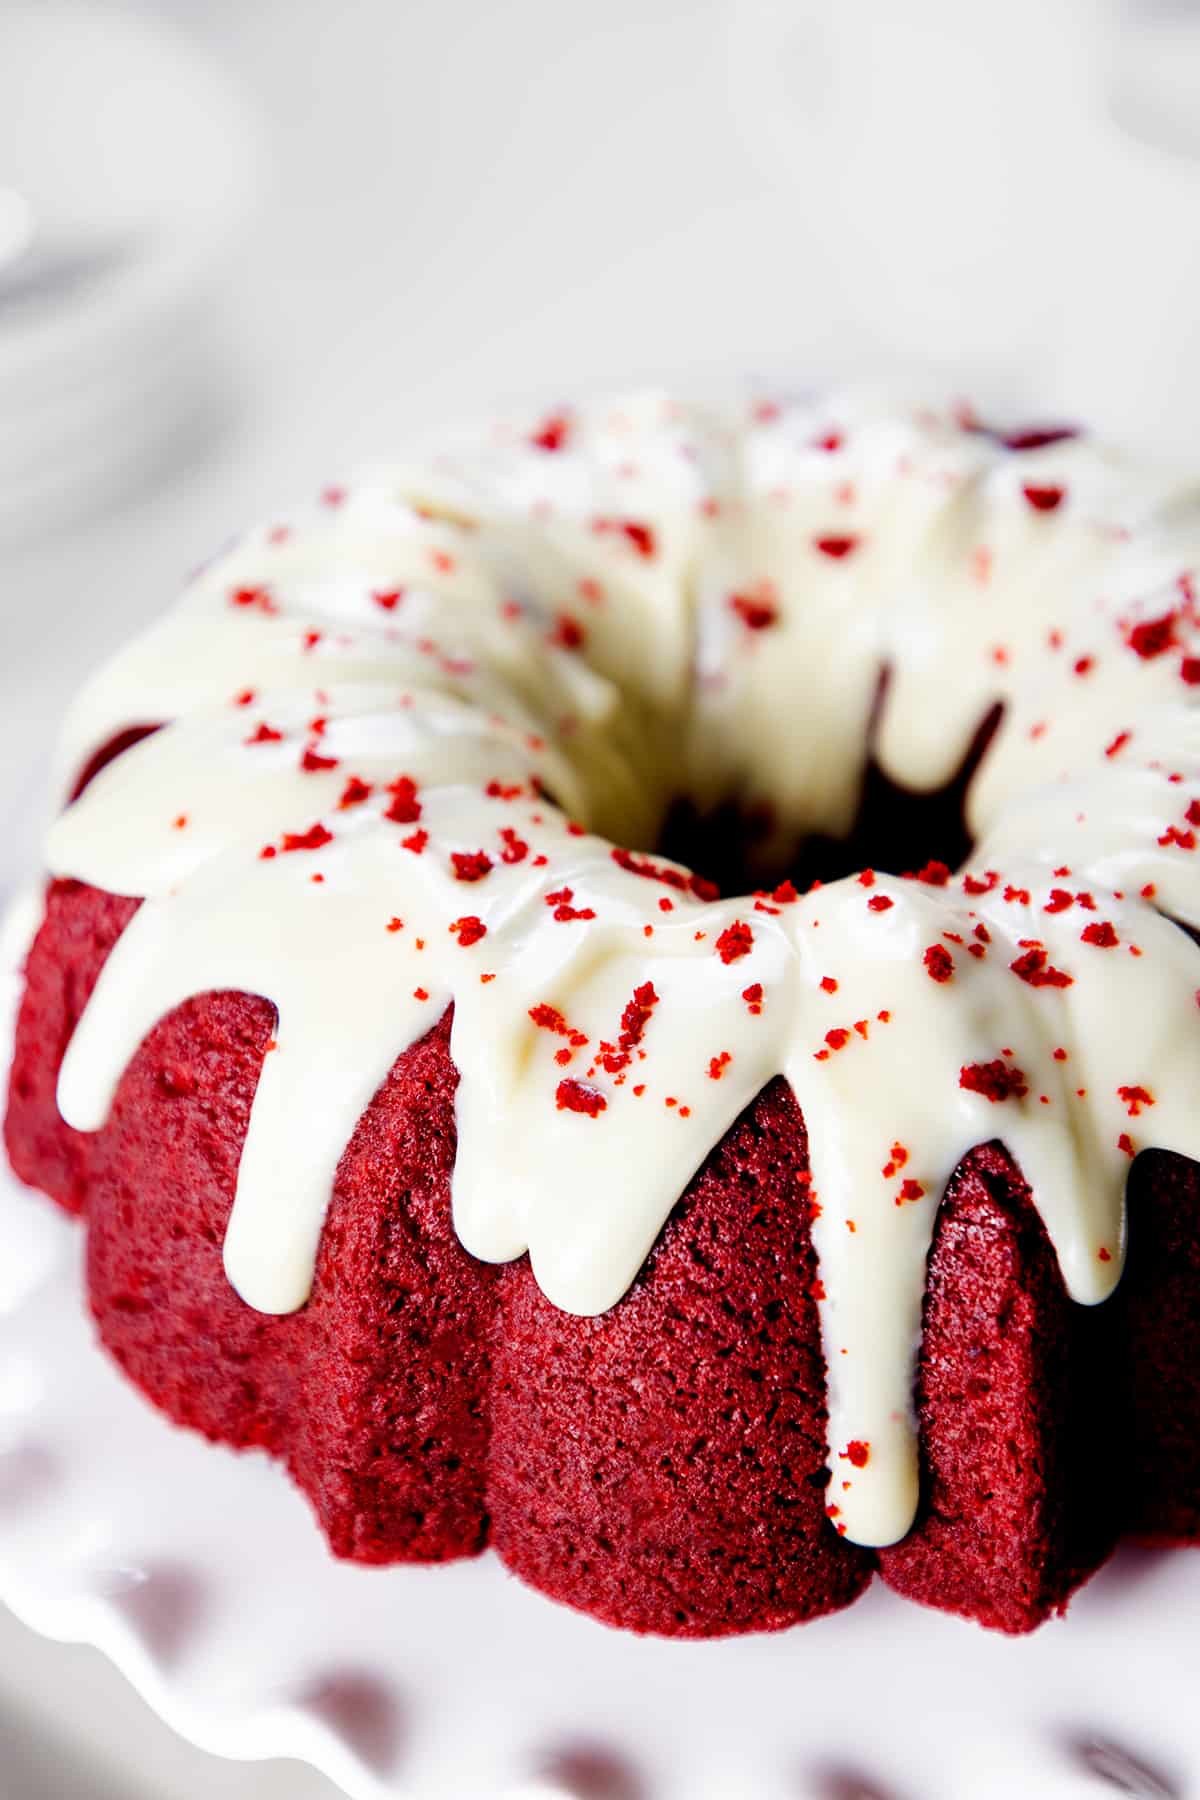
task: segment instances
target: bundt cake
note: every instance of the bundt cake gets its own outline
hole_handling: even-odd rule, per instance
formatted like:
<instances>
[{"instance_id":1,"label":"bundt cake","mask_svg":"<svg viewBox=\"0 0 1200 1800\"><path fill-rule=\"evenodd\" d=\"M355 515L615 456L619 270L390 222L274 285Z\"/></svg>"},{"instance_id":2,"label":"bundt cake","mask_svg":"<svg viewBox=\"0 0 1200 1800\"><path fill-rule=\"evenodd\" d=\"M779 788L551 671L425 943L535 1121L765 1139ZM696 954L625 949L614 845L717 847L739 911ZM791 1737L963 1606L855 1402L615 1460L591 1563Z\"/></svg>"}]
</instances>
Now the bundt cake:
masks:
<instances>
[{"instance_id":1,"label":"bundt cake","mask_svg":"<svg viewBox=\"0 0 1200 1800\"><path fill-rule=\"evenodd\" d=\"M493 1545L511 1570L556 1598L634 1630L700 1635L780 1627L848 1604L876 1574L904 1595L1018 1633L1057 1611L1124 1533L1167 1543L1200 1539L1200 878L1200 502L1065 429L1001 436L972 418L850 393L763 403L736 419L652 395L494 426L342 487L240 539L192 578L179 605L91 681L66 730L44 917L28 957L5 1129L13 1169L86 1222L88 1295L102 1341L139 1388L177 1423L285 1462L338 1555L370 1563L457 1558ZM710 878L733 868L750 893L724 900Z\"/></svg>"}]
</instances>

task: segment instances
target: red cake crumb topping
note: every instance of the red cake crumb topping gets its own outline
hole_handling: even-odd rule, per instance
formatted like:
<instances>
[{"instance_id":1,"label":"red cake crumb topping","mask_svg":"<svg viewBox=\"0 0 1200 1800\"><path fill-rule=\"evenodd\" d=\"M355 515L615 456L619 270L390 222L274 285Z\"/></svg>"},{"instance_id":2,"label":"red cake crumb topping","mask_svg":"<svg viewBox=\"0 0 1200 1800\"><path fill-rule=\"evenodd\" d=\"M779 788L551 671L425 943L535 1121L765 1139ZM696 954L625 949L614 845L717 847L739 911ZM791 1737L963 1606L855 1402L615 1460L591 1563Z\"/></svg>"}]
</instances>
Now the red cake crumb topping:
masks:
<instances>
[{"instance_id":1,"label":"red cake crumb topping","mask_svg":"<svg viewBox=\"0 0 1200 1800\"><path fill-rule=\"evenodd\" d=\"M988 1062L964 1065L960 1072L959 1084L962 1089L980 1094L993 1103L999 1103L1012 1098L1024 1098L1029 1091L1024 1074L1020 1069L998 1058Z\"/></svg>"},{"instance_id":2,"label":"red cake crumb topping","mask_svg":"<svg viewBox=\"0 0 1200 1800\"><path fill-rule=\"evenodd\" d=\"M938 983L947 983L953 978L955 964L951 955L942 945L935 944L925 948L923 960L925 968L931 979Z\"/></svg>"},{"instance_id":3,"label":"red cake crumb topping","mask_svg":"<svg viewBox=\"0 0 1200 1800\"><path fill-rule=\"evenodd\" d=\"M835 560L842 560L852 553L858 546L859 540L856 536L847 534L825 534L814 539L815 548L823 555Z\"/></svg>"},{"instance_id":4,"label":"red cake crumb topping","mask_svg":"<svg viewBox=\"0 0 1200 1800\"><path fill-rule=\"evenodd\" d=\"M749 953L753 946L754 939L751 927L740 920L736 920L721 933L716 941L715 950L724 964L728 965Z\"/></svg>"},{"instance_id":5,"label":"red cake crumb topping","mask_svg":"<svg viewBox=\"0 0 1200 1800\"><path fill-rule=\"evenodd\" d=\"M573 615L563 612L558 615L551 640L555 646L572 651L578 651L585 645L587 636L586 629Z\"/></svg>"},{"instance_id":6,"label":"red cake crumb topping","mask_svg":"<svg viewBox=\"0 0 1200 1800\"><path fill-rule=\"evenodd\" d=\"M461 882L474 884L484 879L491 873L494 866L491 859L484 850L473 852L452 852L450 859L453 866L455 879Z\"/></svg>"},{"instance_id":7,"label":"red cake crumb topping","mask_svg":"<svg viewBox=\"0 0 1200 1800\"><path fill-rule=\"evenodd\" d=\"M597 917L593 908L576 909L571 903L574 897L571 887L564 887L544 895L545 904L551 908L554 919L559 922L586 921Z\"/></svg>"},{"instance_id":8,"label":"red cake crumb topping","mask_svg":"<svg viewBox=\"0 0 1200 1800\"><path fill-rule=\"evenodd\" d=\"M1088 924L1081 933L1081 941L1096 947L1107 948L1116 947L1120 941L1111 923L1104 921Z\"/></svg>"},{"instance_id":9,"label":"red cake crumb topping","mask_svg":"<svg viewBox=\"0 0 1200 1800\"><path fill-rule=\"evenodd\" d=\"M339 810L347 810L363 803L369 799L373 790L370 784L355 776L351 776L347 780L338 802Z\"/></svg>"},{"instance_id":10,"label":"red cake crumb topping","mask_svg":"<svg viewBox=\"0 0 1200 1800\"><path fill-rule=\"evenodd\" d=\"M566 1110L592 1117L598 1116L607 1106L607 1100L599 1091L575 1079L568 1078L559 1082L556 1091L556 1106L558 1110Z\"/></svg>"},{"instance_id":11,"label":"red cake crumb topping","mask_svg":"<svg viewBox=\"0 0 1200 1800\"><path fill-rule=\"evenodd\" d=\"M626 538L638 555L648 560L655 556L657 547L655 533L650 525L641 521L606 518L597 518L592 525L596 533L619 533Z\"/></svg>"},{"instance_id":12,"label":"red cake crumb topping","mask_svg":"<svg viewBox=\"0 0 1200 1800\"><path fill-rule=\"evenodd\" d=\"M317 822L302 833L285 833L282 839L281 847L284 853L317 850L332 841L332 833L321 823Z\"/></svg>"},{"instance_id":13,"label":"red cake crumb topping","mask_svg":"<svg viewBox=\"0 0 1200 1800\"><path fill-rule=\"evenodd\" d=\"M458 919L449 926L449 931L458 936L459 945L464 948L472 946L487 935L487 927L478 916L468 915Z\"/></svg>"},{"instance_id":14,"label":"red cake crumb topping","mask_svg":"<svg viewBox=\"0 0 1200 1800\"><path fill-rule=\"evenodd\" d=\"M1050 512L1057 509L1065 497L1065 491L1061 486L1051 485L1023 484L1022 491L1025 498L1031 507L1040 512Z\"/></svg>"},{"instance_id":15,"label":"red cake crumb topping","mask_svg":"<svg viewBox=\"0 0 1200 1800\"><path fill-rule=\"evenodd\" d=\"M651 857L637 855L622 847L613 847L610 853L614 862L627 873L660 882L679 892L690 892L703 901L711 901L719 898L719 889L715 884L698 875L668 865L656 863Z\"/></svg>"},{"instance_id":16,"label":"red cake crumb topping","mask_svg":"<svg viewBox=\"0 0 1200 1800\"><path fill-rule=\"evenodd\" d=\"M1177 612L1171 611L1154 620L1142 622L1132 628L1127 636L1128 647L1144 660L1156 658L1172 647L1175 642L1175 631L1179 616Z\"/></svg>"},{"instance_id":17,"label":"red cake crumb topping","mask_svg":"<svg viewBox=\"0 0 1200 1800\"><path fill-rule=\"evenodd\" d=\"M418 788L414 780L406 775L401 775L386 788L392 799L383 816L393 822L403 824L417 823L422 814L422 805L418 797Z\"/></svg>"},{"instance_id":18,"label":"red cake crumb topping","mask_svg":"<svg viewBox=\"0 0 1200 1800\"><path fill-rule=\"evenodd\" d=\"M762 590L755 593L735 593L730 598L729 604L731 609L751 631L761 631L769 628L777 622L779 614L778 606L772 598L767 597L766 591Z\"/></svg>"},{"instance_id":19,"label":"red cake crumb topping","mask_svg":"<svg viewBox=\"0 0 1200 1800\"><path fill-rule=\"evenodd\" d=\"M1030 986L1065 988L1073 984L1074 977L1048 963L1048 953L1042 945L1033 944L1009 965L1011 970Z\"/></svg>"},{"instance_id":20,"label":"red cake crumb topping","mask_svg":"<svg viewBox=\"0 0 1200 1800\"><path fill-rule=\"evenodd\" d=\"M641 1044L647 1026L660 999L651 981L638 985L623 1012L616 1046L606 1042L600 1045L599 1062L609 1074L620 1074L629 1064L635 1051Z\"/></svg>"},{"instance_id":21,"label":"red cake crumb topping","mask_svg":"<svg viewBox=\"0 0 1200 1800\"><path fill-rule=\"evenodd\" d=\"M274 728L264 721L259 723L254 732L244 741L247 746L251 746L281 741L284 733Z\"/></svg>"},{"instance_id":22,"label":"red cake crumb topping","mask_svg":"<svg viewBox=\"0 0 1200 1800\"><path fill-rule=\"evenodd\" d=\"M551 453L561 451L566 445L570 431L570 418L565 414L551 414L531 436L530 441L531 446L542 451Z\"/></svg>"},{"instance_id":23,"label":"red cake crumb topping","mask_svg":"<svg viewBox=\"0 0 1200 1800\"><path fill-rule=\"evenodd\" d=\"M311 746L307 746L303 752L300 765L302 772L313 773L329 771L337 767L339 759L335 757L323 756L314 750Z\"/></svg>"}]
</instances>

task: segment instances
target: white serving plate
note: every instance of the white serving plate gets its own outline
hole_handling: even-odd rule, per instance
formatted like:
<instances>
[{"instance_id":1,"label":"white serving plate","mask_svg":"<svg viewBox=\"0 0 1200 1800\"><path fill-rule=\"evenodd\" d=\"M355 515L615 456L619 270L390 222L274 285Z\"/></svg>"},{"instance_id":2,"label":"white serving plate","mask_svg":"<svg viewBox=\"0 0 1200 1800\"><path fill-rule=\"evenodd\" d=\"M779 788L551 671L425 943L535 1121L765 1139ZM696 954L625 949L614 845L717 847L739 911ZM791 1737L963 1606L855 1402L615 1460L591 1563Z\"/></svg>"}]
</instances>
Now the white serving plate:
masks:
<instances>
[{"instance_id":1,"label":"white serving plate","mask_svg":"<svg viewBox=\"0 0 1200 1800\"><path fill-rule=\"evenodd\" d=\"M1068 1619L1014 1642L901 1602L878 1585L850 1611L788 1633L705 1644L635 1639L550 1603L511 1580L492 1556L441 1568L354 1569L329 1557L302 1500L265 1458L227 1454L167 1425L126 1385L96 1346L80 1298L80 1232L4 1169L0 1173L0 1600L41 1634L99 1646L170 1725L202 1748L236 1758L293 1757L319 1768L356 1800L551 1800L787 1800L1086 1800L1117 1791L1175 1800L1200 1789L1200 1555L1126 1552L1080 1595ZM0 972L4 1040L32 912L23 905L10 921Z\"/></svg>"}]
</instances>

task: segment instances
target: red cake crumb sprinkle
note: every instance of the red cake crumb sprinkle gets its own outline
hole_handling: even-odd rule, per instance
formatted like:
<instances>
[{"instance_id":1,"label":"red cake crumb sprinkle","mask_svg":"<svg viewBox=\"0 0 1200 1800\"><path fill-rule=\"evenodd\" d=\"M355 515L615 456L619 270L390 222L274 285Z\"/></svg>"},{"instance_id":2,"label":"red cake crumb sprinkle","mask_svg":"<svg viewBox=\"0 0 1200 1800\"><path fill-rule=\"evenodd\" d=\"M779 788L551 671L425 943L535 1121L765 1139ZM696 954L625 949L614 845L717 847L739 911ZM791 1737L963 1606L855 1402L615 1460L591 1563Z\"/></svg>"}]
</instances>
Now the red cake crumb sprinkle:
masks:
<instances>
[{"instance_id":1,"label":"red cake crumb sprinkle","mask_svg":"<svg viewBox=\"0 0 1200 1800\"><path fill-rule=\"evenodd\" d=\"M914 1202L925 1196L927 1190L924 1185L912 1178L906 1178L902 1184L896 1204L909 1203Z\"/></svg>"},{"instance_id":2,"label":"red cake crumb sprinkle","mask_svg":"<svg viewBox=\"0 0 1200 1800\"><path fill-rule=\"evenodd\" d=\"M891 1179L906 1165L909 1159L909 1150L901 1143L897 1141L892 1144L888 1161L882 1168L881 1172L886 1179Z\"/></svg>"},{"instance_id":3,"label":"red cake crumb sprinkle","mask_svg":"<svg viewBox=\"0 0 1200 1800\"><path fill-rule=\"evenodd\" d=\"M523 861L529 855L529 845L525 840L521 839L512 827L502 827L499 833L502 845L501 860L508 865L514 865Z\"/></svg>"},{"instance_id":4,"label":"red cake crumb sprinkle","mask_svg":"<svg viewBox=\"0 0 1200 1800\"><path fill-rule=\"evenodd\" d=\"M1117 1088L1118 1097L1126 1104L1130 1116L1139 1116L1143 1107L1153 1106L1155 1102L1153 1095L1142 1085L1127 1086L1123 1085Z\"/></svg>"},{"instance_id":5,"label":"red cake crumb sprinkle","mask_svg":"<svg viewBox=\"0 0 1200 1800\"><path fill-rule=\"evenodd\" d=\"M1081 933L1081 941L1096 947L1107 948L1116 947L1120 941L1111 923L1104 921L1088 924Z\"/></svg>"},{"instance_id":6,"label":"red cake crumb sprinkle","mask_svg":"<svg viewBox=\"0 0 1200 1800\"><path fill-rule=\"evenodd\" d=\"M671 866L657 863L649 857L637 855L620 847L613 847L610 853L614 862L627 873L663 883L676 891L693 893L700 900L711 901L719 898L719 890L715 884L699 876Z\"/></svg>"},{"instance_id":7,"label":"red cake crumb sprinkle","mask_svg":"<svg viewBox=\"0 0 1200 1800\"><path fill-rule=\"evenodd\" d=\"M419 1001L426 1002L429 998L428 991L421 986L413 990L413 997Z\"/></svg>"},{"instance_id":8,"label":"red cake crumb sprinkle","mask_svg":"<svg viewBox=\"0 0 1200 1800\"><path fill-rule=\"evenodd\" d=\"M1083 677L1090 673L1095 666L1095 659L1091 654L1078 657L1073 665L1073 673L1079 677Z\"/></svg>"},{"instance_id":9,"label":"red cake crumb sprinkle","mask_svg":"<svg viewBox=\"0 0 1200 1800\"><path fill-rule=\"evenodd\" d=\"M1106 748L1105 755L1109 758L1115 758L1129 742L1132 734L1127 730L1123 730L1116 735Z\"/></svg>"},{"instance_id":10,"label":"red cake crumb sprinkle","mask_svg":"<svg viewBox=\"0 0 1200 1800\"><path fill-rule=\"evenodd\" d=\"M487 935L487 927L478 916L469 915L460 918L452 923L448 928L450 932L457 935L460 947L466 948L472 946Z\"/></svg>"},{"instance_id":11,"label":"red cake crumb sprinkle","mask_svg":"<svg viewBox=\"0 0 1200 1800\"><path fill-rule=\"evenodd\" d=\"M429 839L429 834L424 828L420 828L402 840L402 848L415 854L422 854L427 846Z\"/></svg>"},{"instance_id":12,"label":"red cake crumb sprinkle","mask_svg":"<svg viewBox=\"0 0 1200 1800\"><path fill-rule=\"evenodd\" d=\"M371 785L356 776L350 776L347 781L338 802L339 810L346 810L363 803L370 798L372 791Z\"/></svg>"},{"instance_id":13,"label":"red cake crumb sprinkle","mask_svg":"<svg viewBox=\"0 0 1200 1800\"><path fill-rule=\"evenodd\" d=\"M730 596L729 607L751 631L760 631L772 627L778 620L778 606L761 591L757 593L736 593Z\"/></svg>"},{"instance_id":14,"label":"red cake crumb sprinkle","mask_svg":"<svg viewBox=\"0 0 1200 1800\"><path fill-rule=\"evenodd\" d=\"M1075 896L1067 890L1059 888L1054 888L1050 892L1047 902L1043 910L1048 913L1056 914L1067 910L1075 904Z\"/></svg>"},{"instance_id":15,"label":"red cake crumb sprinkle","mask_svg":"<svg viewBox=\"0 0 1200 1800\"><path fill-rule=\"evenodd\" d=\"M647 559L653 558L657 547L654 529L644 522L607 518L597 518L593 523L593 529L598 533L616 532L622 534L638 554Z\"/></svg>"},{"instance_id":16,"label":"red cake crumb sprinkle","mask_svg":"<svg viewBox=\"0 0 1200 1800\"><path fill-rule=\"evenodd\" d=\"M953 977L955 965L952 956L942 945L935 944L927 947L924 952L923 960L925 968L930 978L939 984L949 982Z\"/></svg>"},{"instance_id":17,"label":"red cake crumb sprinkle","mask_svg":"<svg viewBox=\"0 0 1200 1800\"><path fill-rule=\"evenodd\" d=\"M422 815L422 805L418 797L418 786L412 778L402 774L386 788L392 798L384 816L389 821L402 824L416 823Z\"/></svg>"},{"instance_id":18,"label":"red cake crumb sprinkle","mask_svg":"<svg viewBox=\"0 0 1200 1800\"><path fill-rule=\"evenodd\" d=\"M1194 850L1196 846L1196 840L1195 833L1190 830L1184 830L1172 825L1157 839L1159 846L1166 847L1175 846L1188 851Z\"/></svg>"},{"instance_id":19,"label":"red cake crumb sprinkle","mask_svg":"<svg viewBox=\"0 0 1200 1800\"><path fill-rule=\"evenodd\" d=\"M566 445L570 431L570 419L565 413L550 414L531 436L529 442L532 447L548 453L560 452Z\"/></svg>"},{"instance_id":20,"label":"red cake crumb sprinkle","mask_svg":"<svg viewBox=\"0 0 1200 1800\"><path fill-rule=\"evenodd\" d=\"M372 602L385 611L393 611L400 602L403 596L403 588L384 590L374 590L371 594Z\"/></svg>"},{"instance_id":21,"label":"red cake crumb sprinkle","mask_svg":"<svg viewBox=\"0 0 1200 1800\"><path fill-rule=\"evenodd\" d=\"M861 871L857 878L859 884L865 887L869 888L875 885L876 877L875 873L872 869L868 868Z\"/></svg>"},{"instance_id":22,"label":"red cake crumb sprinkle","mask_svg":"<svg viewBox=\"0 0 1200 1800\"><path fill-rule=\"evenodd\" d=\"M836 978L827 975L822 978L820 982L821 989L830 994L837 992L839 984Z\"/></svg>"},{"instance_id":23,"label":"red cake crumb sprinkle","mask_svg":"<svg viewBox=\"0 0 1200 1800\"><path fill-rule=\"evenodd\" d=\"M1177 612L1171 611L1156 619L1139 623L1129 631L1126 641L1130 649L1142 659L1149 660L1160 656L1175 645L1175 632L1179 617Z\"/></svg>"},{"instance_id":24,"label":"red cake crumb sprinkle","mask_svg":"<svg viewBox=\"0 0 1200 1800\"><path fill-rule=\"evenodd\" d=\"M638 985L623 1011L617 1044L601 1043L599 1061L609 1074L619 1074L629 1065L634 1052L641 1044L647 1026L660 999L651 981Z\"/></svg>"},{"instance_id":25,"label":"red cake crumb sprinkle","mask_svg":"<svg viewBox=\"0 0 1200 1800\"><path fill-rule=\"evenodd\" d=\"M403 929L404 921L398 916L393 916L388 922L386 929L391 933L395 933Z\"/></svg>"},{"instance_id":26,"label":"red cake crumb sprinkle","mask_svg":"<svg viewBox=\"0 0 1200 1800\"><path fill-rule=\"evenodd\" d=\"M607 1106L607 1100L598 1090L570 1077L559 1082L556 1091L556 1106L558 1110L565 1110L596 1118Z\"/></svg>"},{"instance_id":27,"label":"red cake crumb sprinkle","mask_svg":"<svg viewBox=\"0 0 1200 1800\"><path fill-rule=\"evenodd\" d=\"M558 615L550 641L557 647L572 651L580 650L586 642L587 633L583 625L569 613L563 612Z\"/></svg>"},{"instance_id":28,"label":"red cake crumb sprinkle","mask_svg":"<svg viewBox=\"0 0 1200 1800\"><path fill-rule=\"evenodd\" d=\"M234 589L230 592L229 599L231 606L243 609L253 608L266 612L273 612L277 609L268 589L263 586L248 586Z\"/></svg>"},{"instance_id":29,"label":"red cake crumb sprinkle","mask_svg":"<svg viewBox=\"0 0 1200 1800\"><path fill-rule=\"evenodd\" d=\"M959 1085L962 1089L980 1094L993 1103L1000 1103L1011 1098L1023 1099L1029 1091L1024 1074L1020 1069L997 1058L989 1062L964 1065L960 1071Z\"/></svg>"},{"instance_id":30,"label":"red cake crumb sprinkle","mask_svg":"<svg viewBox=\"0 0 1200 1800\"><path fill-rule=\"evenodd\" d=\"M709 1078L713 1080L721 1079L732 1058L728 1051L723 1051L711 1058L708 1069Z\"/></svg>"},{"instance_id":31,"label":"red cake crumb sprinkle","mask_svg":"<svg viewBox=\"0 0 1200 1800\"><path fill-rule=\"evenodd\" d=\"M1134 1146L1132 1140L1128 1133L1121 1133L1117 1140L1117 1147L1124 1153L1132 1159L1135 1154Z\"/></svg>"},{"instance_id":32,"label":"red cake crumb sprinkle","mask_svg":"<svg viewBox=\"0 0 1200 1800\"><path fill-rule=\"evenodd\" d=\"M308 745L303 752L300 765L302 772L312 773L328 771L338 767L339 758L323 756Z\"/></svg>"},{"instance_id":33,"label":"red cake crumb sprinkle","mask_svg":"<svg viewBox=\"0 0 1200 1800\"><path fill-rule=\"evenodd\" d=\"M474 884L484 879L491 873L494 866L491 859L484 850L473 852L452 852L450 858L453 867L455 879L461 882Z\"/></svg>"},{"instance_id":34,"label":"red cake crumb sprinkle","mask_svg":"<svg viewBox=\"0 0 1200 1800\"><path fill-rule=\"evenodd\" d=\"M829 1048L835 1051L841 1050L850 1040L851 1034L849 1030L844 1028L833 1028L825 1033L825 1041Z\"/></svg>"},{"instance_id":35,"label":"red cake crumb sprinkle","mask_svg":"<svg viewBox=\"0 0 1200 1800\"><path fill-rule=\"evenodd\" d=\"M742 997L752 1014L760 1014L763 1008L764 990L761 983L753 983L742 991ZM1197 1003L1200 1004L1200 990L1197 994Z\"/></svg>"},{"instance_id":36,"label":"red cake crumb sprinkle","mask_svg":"<svg viewBox=\"0 0 1200 1800\"><path fill-rule=\"evenodd\" d=\"M1111 1254L1106 1247L1101 1246L1097 1253L1099 1261L1107 1263L1111 1260Z\"/></svg>"},{"instance_id":37,"label":"red cake crumb sprinkle","mask_svg":"<svg viewBox=\"0 0 1200 1800\"><path fill-rule=\"evenodd\" d=\"M1042 512L1049 512L1058 508L1064 498L1065 490L1059 485L1023 484L1022 491L1026 500L1033 509Z\"/></svg>"},{"instance_id":38,"label":"red cake crumb sprinkle","mask_svg":"<svg viewBox=\"0 0 1200 1800\"><path fill-rule=\"evenodd\" d=\"M315 850L332 841L332 833L318 821L303 833L285 833L282 840L281 848L285 853Z\"/></svg>"},{"instance_id":39,"label":"red cake crumb sprinkle","mask_svg":"<svg viewBox=\"0 0 1200 1800\"><path fill-rule=\"evenodd\" d=\"M872 897L868 902L868 909L877 912L884 912L893 908L894 902L890 897L880 894Z\"/></svg>"},{"instance_id":40,"label":"red cake crumb sprinkle","mask_svg":"<svg viewBox=\"0 0 1200 1800\"><path fill-rule=\"evenodd\" d=\"M1200 685L1200 657L1187 656L1181 660L1179 672L1181 678L1186 685Z\"/></svg>"},{"instance_id":41,"label":"red cake crumb sprinkle","mask_svg":"<svg viewBox=\"0 0 1200 1800\"><path fill-rule=\"evenodd\" d=\"M964 892L972 896L979 896L993 891L998 884L1000 879L998 872L989 870L981 877L970 874L965 875L963 879Z\"/></svg>"},{"instance_id":42,"label":"red cake crumb sprinkle","mask_svg":"<svg viewBox=\"0 0 1200 1800\"><path fill-rule=\"evenodd\" d=\"M593 908L576 909L571 903L573 899L573 890L569 887L565 886L544 896L545 902L551 908L554 919L559 922L586 921L594 919L596 915Z\"/></svg>"},{"instance_id":43,"label":"red cake crumb sprinkle","mask_svg":"<svg viewBox=\"0 0 1200 1800\"><path fill-rule=\"evenodd\" d=\"M816 538L813 543L818 552L834 560L844 559L857 548L859 540L856 536L848 534L826 534Z\"/></svg>"},{"instance_id":44,"label":"red cake crumb sprinkle","mask_svg":"<svg viewBox=\"0 0 1200 1800\"><path fill-rule=\"evenodd\" d=\"M519 783L506 784L494 779L487 783L484 792L487 797L508 801L519 799L524 791L523 784Z\"/></svg>"},{"instance_id":45,"label":"red cake crumb sprinkle","mask_svg":"<svg viewBox=\"0 0 1200 1800\"><path fill-rule=\"evenodd\" d=\"M753 947L754 939L751 927L740 920L736 920L718 936L714 947L722 962L728 965L748 954Z\"/></svg>"},{"instance_id":46,"label":"red cake crumb sprinkle","mask_svg":"<svg viewBox=\"0 0 1200 1800\"><path fill-rule=\"evenodd\" d=\"M247 746L259 745L265 743L282 741L283 733L274 728L264 721L259 723L255 731L244 741Z\"/></svg>"},{"instance_id":47,"label":"red cake crumb sprinkle","mask_svg":"<svg viewBox=\"0 0 1200 1800\"><path fill-rule=\"evenodd\" d=\"M1044 947L1034 944L1014 960L1009 966L1011 971L1033 988L1046 987L1066 988L1073 984L1073 976L1049 964L1048 955Z\"/></svg>"},{"instance_id":48,"label":"red cake crumb sprinkle","mask_svg":"<svg viewBox=\"0 0 1200 1800\"><path fill-rule=\"evenodd\" d=\"M951 877L951 871L943 861L931 860L919 871L916 878L924 884L940 887L947 885Z\"/></svg>"},{"instance_id":49,"label":"red cake crumb sprinkle","mask_svg":"<svg viewBox=\"0 0 1200 1800\"><path fill-rule=\"evenodd\" d=\"M856 1468L864 1468L869 1461L870 1451L869 1441L851 1440L844 1451L839 1453L842 1460L847 1460Z\"/></svg>"}]
</instances>

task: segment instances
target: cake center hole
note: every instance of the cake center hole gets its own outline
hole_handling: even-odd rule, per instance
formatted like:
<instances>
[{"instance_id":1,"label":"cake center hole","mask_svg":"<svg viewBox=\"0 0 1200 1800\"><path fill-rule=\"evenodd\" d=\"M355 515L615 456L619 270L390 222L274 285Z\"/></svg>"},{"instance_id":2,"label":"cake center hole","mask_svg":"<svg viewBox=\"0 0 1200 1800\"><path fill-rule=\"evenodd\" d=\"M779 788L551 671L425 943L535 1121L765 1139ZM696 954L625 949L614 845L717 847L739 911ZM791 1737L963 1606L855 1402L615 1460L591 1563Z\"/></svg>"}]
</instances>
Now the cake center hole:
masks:
<instances>
[{"instance_id":1,"label":"cake center hole","mask_svg":"<svg viewBox=\"0 0 1200 1800\"><path fill-rule=\"evenodd\" d=\"M954 870L967 858L973 841L965 823L965 803L968 786L1000 722L998 706L983 722L959 771L949 783L933 793L917 793L897 785L873 758L867 765L858 810L849 834L839 839L817 834L805 840L798 854L780 866L765 865L755 850L768 833L769 823L732 804L702 817L686 806L677 807L666 824L659 851L717 883L723 894L732 895L772 885L788 877L802 890L815 881L830 882L867 868L894 875L914 873L935 860Z\"/></svg>"}]
</instances>

